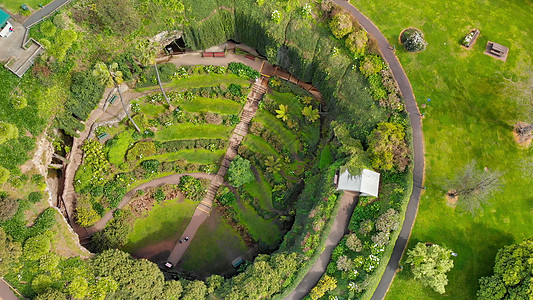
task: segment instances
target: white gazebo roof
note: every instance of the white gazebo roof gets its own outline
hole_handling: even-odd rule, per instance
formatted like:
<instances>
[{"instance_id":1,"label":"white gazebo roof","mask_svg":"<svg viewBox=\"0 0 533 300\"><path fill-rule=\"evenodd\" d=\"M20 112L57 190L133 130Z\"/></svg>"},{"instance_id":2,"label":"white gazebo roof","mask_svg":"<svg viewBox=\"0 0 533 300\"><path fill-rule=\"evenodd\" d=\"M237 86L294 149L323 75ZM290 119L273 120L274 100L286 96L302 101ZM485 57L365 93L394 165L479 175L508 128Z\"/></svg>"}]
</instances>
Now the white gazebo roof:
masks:
<instances>
[{"instance_id":1,"label":"white gazebo roof","mask_svg":"<svg viewBox=\"0 0 533 300\"><path fill-rule=\"evenodd\" d=\"M361 175L352 175L346 170L339 175L336 182L337 186L337 190L343 190L359 192L361 196L371 196L378 197L379 184L380 174L371 170L363 169Z\"/></svg>"}]
</instances>

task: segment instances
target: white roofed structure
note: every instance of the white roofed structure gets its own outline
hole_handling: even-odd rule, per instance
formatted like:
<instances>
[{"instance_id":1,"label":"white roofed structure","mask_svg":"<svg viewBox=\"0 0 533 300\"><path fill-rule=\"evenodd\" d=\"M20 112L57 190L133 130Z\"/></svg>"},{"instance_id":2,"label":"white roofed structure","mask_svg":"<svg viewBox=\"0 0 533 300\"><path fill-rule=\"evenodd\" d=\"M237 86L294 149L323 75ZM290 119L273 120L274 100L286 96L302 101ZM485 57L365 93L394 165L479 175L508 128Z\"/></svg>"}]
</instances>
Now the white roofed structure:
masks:
<instances>
[{"instance_id":1,"label":"white roofed structure","mask_svg":"<svg viewBox=\"0 0 533 300\"><path fill-rule=\"evenodd\" d=\"M360 196L371 196L378 197L380 174L371 170L363 169L360 175L352 175L346 170L335 177L335 182L337 190L344 190L349 191L360 192Z\"/></svg>"}]
</instances>

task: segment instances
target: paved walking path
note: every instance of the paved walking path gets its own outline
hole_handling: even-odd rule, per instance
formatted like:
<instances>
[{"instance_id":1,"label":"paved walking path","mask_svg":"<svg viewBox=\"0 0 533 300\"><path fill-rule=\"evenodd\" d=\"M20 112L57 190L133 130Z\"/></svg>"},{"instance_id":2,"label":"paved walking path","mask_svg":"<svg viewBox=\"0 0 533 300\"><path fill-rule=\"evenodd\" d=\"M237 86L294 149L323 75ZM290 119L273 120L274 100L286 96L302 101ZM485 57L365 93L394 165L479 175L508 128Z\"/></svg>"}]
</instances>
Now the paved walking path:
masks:
<instances>
[{"instance_id":1,"label":"paved walking path","mask_svg":"<svg viewBox=\"0 0 533 300\"><path fill-rule=\"evenodd\" d=\"M179 184L181 177L188 175L197 178L207 179L212 180L215 176L214 174L202 173L183 173L179 174L175 174L155 179L151 181L142 184L138 186L126 193L121 201L118 206L117 209L121 209L129 203L132 197L134 197L137 191L160 186L168 184ZM106 224L113 218L113 214L116 209L115 209L109 211L94 225L85 229L88 235L91 235L99 231L103 230Z\"/></svg>"},{"instance_id":2,"label":"paved walking path","mask_svg":"<svg viewBox=\"0 0 533 300\"><path fill-rule=\"evenodd\" d=\"M408 111L413 133L413 145L414 149L413 158L414 167L413 174L413 187L402 228L385 271L372 297L375 300L383 299L393 279L410 236L411 232L417 213L420 196L424 178L424 151L422 125L420 115L410 83L398 59L390 48L390 44L377 27L371 21L352 5L344 0L333 0L333 2L347 10L371 36L377 40L378 46L384 60L388 63L393 75L399 86L400 91L405 101L407 112Z\"/></svg>"},{"instance_id":3,"label":"paved walking path","mask_svg":"<svg viewBox=\"0 0 533 300\"><path fill-rule=\"evenodd\" d=\"M0 278L0 300L17 300L19 299L11 289L6 281L2 278Z\"/></svg>"},{"instance_id":4,"label":"paved walking path","mask_svg":"<svg viewBox=\"0 0 533 300\"><path fill-rule=\"evenodd\" d=\"M354 209L357 203L358 193L354 192L345 191L340 200L340 207L326 241L324 250L308 272L298 285L285 299L288 300L295 300L304 298L318 282L324 273L330 261L332 252L338 244L347 231L348 224Z\"/></svg>"},{"instance_id":5,"label":"paved walking path","mask_svg":"<svg viewBox=\"0 0 533 300\"><path fill-rule=\"evenodd\" d=\"M216 175L211 182L205 197L197 207L189 224L178 240L181 241L188 236L188 241L183 243L177 242L173 250L170 254L167 260L175 266L180 260L188 248L191 241L194 237L199 227L207 218L210 214L216 193L223 181L231 162L237 155L238 148L242 141L248 133L249 123L256 113L258 108L259 102L268 89L268 78L262 75L254 84L242 112L240 122L236 127L230 139L230 143L224 158Z\"/></svg>"},{"instance_id":6,"label":"paved walking path","mask_svg":"<svg viewBox=\"0 0 533 300\"><path fill-rule=\"evenodd\" d=\"M23 24L23 26L27 28L32 26L52 14L59 9L64 5L70 1L71 0L55 0L37 11L30 16Z\"/></svg>"}]
</instances>

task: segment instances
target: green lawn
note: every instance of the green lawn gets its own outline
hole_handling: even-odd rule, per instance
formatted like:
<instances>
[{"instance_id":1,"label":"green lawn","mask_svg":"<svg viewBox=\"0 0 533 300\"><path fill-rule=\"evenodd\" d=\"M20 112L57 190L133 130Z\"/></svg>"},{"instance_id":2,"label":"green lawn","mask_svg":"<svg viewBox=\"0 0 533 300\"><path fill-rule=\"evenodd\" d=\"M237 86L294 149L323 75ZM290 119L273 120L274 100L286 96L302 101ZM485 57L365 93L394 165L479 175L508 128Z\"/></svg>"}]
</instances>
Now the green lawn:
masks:
<instances>
[{"instance_id":1,"label":"green lawn","mask_svg":"<svg viewBox=\"0 0 533 300\"><path fill-rule=\"evenodd\" d=\"M154 104L149 103L145 103L140 106L141 112L153 117L156 117L165 112L166 109L163 105L159 104L154 105Z\"/></svg>"},{"instance_id":2,"label":"green lawn","mask_svg":"<svg viewBox=\"0 0 533 300\"><path fill-rule=\"evenodd\" d=\"M108 159L110 163L117 166L121 163L123 163L127 151L131 144L135 141L132 135L132 130L127 130L120 133L115 137L116 141L112 146L108 148L106 147Z\"/></svg>"},{"instance_id":3,"label":"green lawn","mask_svg":"<svg viewBox=\"0 0 533 300\"><path fill-rule=\"evenodd\" d=\"M0 7L5 8L11 11L12 13L17 14L19 13L21 5L25 4L34 10L39 10L39 4L45 5L51 2L53 0L30 0L26 1L14 0L2 0L1 4L0 2Z\"/></svg>"},{"instance_id":4,"label":"green lawn","mask_svg":"<svg viewBox=\"0 0 533 300\"><path fill-rule=\"evenodd\" d=\"M234 127L225 126L223 125L205 124L180 123L170 126L158 131L155 135L155 140L162 141L178 140L189 139L217 139L215 138L227 139Z\"/></svg>"},{"instance_id":5,"label":"green lawn","mask_svg":"<svg viewBox=\"0 0 533 300\"><path fill-rule=\"evenodd\" d=\"M241 109L242 105L238 103L231 100L225 99L216 99L201 97L196 97L193 101L183 102L178 105L184 110L190 112L205 112L209 111L221 114L239 114Z\"/></svg>"},{"instance_id":6,"label":"green lawn","mask_svg":"<svg viewBox=\"0 0 533 300\"><path fill-rule=\"evenodd\" d=\"M131 253L145 246L171 238L178 232L183 232L188 224L198 203L188 200L181 200L177 198L175 199L166 201L159 205L157 205L149 212L147 216L136 220L133 227L132 231L128 236L127 242L123 249Z\"/></svg>"},{"instance_id":7,"label":"green lawn","mask_svg":"<svg viewBox=\"0 0 533 300\"><path fill-rule=\"evenodd\" d=\"M256 180L246 184L244 187L247 192L255 198L259 199L262 208L270 211L274 211L272 203L272 189L262 173L261 174L261 170L256 167L258 172L259 178L256 177Z\"/></svg>"},{"instance_id":8,"label":"green lawn","mask_svg":"<svg viewBox=\"0 0 533 300\"><path fill-rule=\"evenodd\" d=\"M267 142L262 138L256 135L252 134L248 134L243 142L243 145L246 145L251 151L256 152L260 152L267 155L271 155L277 158L281 157L281 154L280 154Z\"/></svg>"},{"instance_id":9,"label":"green lawn","mask_svg":"<svg viewBox=\"0 0 533 300\"><path fill-rule=\"evenodd\" d=\"M455 260L455 267L449 274L449 282L444 295L437 294L415 282L407 268L397 276L388 294L388 299L473 299L478 288L478 278L491 274L496 252L501 247L533 235L533 216L531 205L533 180L525 175L524 161L531 158L533 150L520 150L512 139L512 125L517 119L517 113L513 105L513 95L506 91L507 78L517 81L527 81L531 74L533 40L529 38L533 24L533 3L522 0L512 2L496 0L481 1L471 0L461 2L431 1L416 2L401 0L393 4L386 0L369 1L355 0L351 2L373 21L396 48L396 52L409 78L419 105L427 103L427 108L420 110L427 117L423 120L426 157L426 180L427 192L422 196L418 214L409 245L411 248L417 241L437 243L448 246L460 255ZM491 199L492 205L485 207L485 212L476 218L460 214L445 204L442 182L451 177L472 159L476 159L479 166L506 172L503 178L505 185L502 191ZM424 32L428 43L427 50L418 54L406 53L397 41L399 33L406 27L418 27ZM488 40L497 42L511 48L506 64L482 53ZM460 47L459 42L474 27L481 30L481 35L471 51Z\"/></svg>"},{"instance_id":10,"label":"green lawn","mask_svg":"<svg viewBox=\"0 0 533 300\"><path fill-rule=\"evenodd\" d=\"M220 215L214 211L206 221L199 228L187 251L181 261L179 266L184 270L203 275L212 274L222 274L233 269L231 261L241 255L245 259L250 259L246 245L238 232L231 226L221 219Z\"/></svg>"},{"instance_id":11,"label":"green lawn","mask_svg":"<svg viewBox=\"0 0 533 300\"><path fill-rule=\"evenodd\" d=\"M223 75L219 74L212 73L208 74L195 75L188 78L183 78L175 80L168 84L163 87L168 88L181 90L182 89L187 89L205 87L217 86L221 84L224 84L228 86L231 84L243 85L247 86L250 84L250 80L236 76L238 75L228 74ZM148 87L140 88L136 89L138 92L145 91L154 89L154 86Z\"/></svg>"},{"instance_id":12,"label":"green lawn","mask_svg":"<svg viewBox=\"0 0 533 300\"><path fill-rule=\"evenodd\" d=\"M282 238L280 228L274 224L274 220L266 220L259 216L255 210L251 205L245 204L243 203L241 207L238 203L234 206L236 214L236 217L241 224L247 228L251 235L255 240L260 241L268 245L272 245L278 242Z\"/></svg>"},{"instance_id":13,"label":"green lawn","mask_svg":"<svg viewBox=\"0 0 533 300\"><path fill-rule=\"evenodd\" d=\"M272 132L277 134L287 146L291 152L291 153L296 154L298 153L299 141L296 135L294 135L291 131L284 127L282 122L274 116L266 111L260 109L255 116L254 120L261 123L272 131Z\"/></svg>"},{"instance_id":14,"label":"green lawn","mask_svg":"<svg viewBox=\"0 0 533 300\"><path fill-rule=\"evenodd\" d=\"M190 163L211 164L218 164L219 160L226 154L226 149L222 149L214 151L203 149L184 149L176 152L166 153L158 155L148 157L145 159L156 159L160 161L167 161L184 160Z\"/></svg>"}]
</instances>

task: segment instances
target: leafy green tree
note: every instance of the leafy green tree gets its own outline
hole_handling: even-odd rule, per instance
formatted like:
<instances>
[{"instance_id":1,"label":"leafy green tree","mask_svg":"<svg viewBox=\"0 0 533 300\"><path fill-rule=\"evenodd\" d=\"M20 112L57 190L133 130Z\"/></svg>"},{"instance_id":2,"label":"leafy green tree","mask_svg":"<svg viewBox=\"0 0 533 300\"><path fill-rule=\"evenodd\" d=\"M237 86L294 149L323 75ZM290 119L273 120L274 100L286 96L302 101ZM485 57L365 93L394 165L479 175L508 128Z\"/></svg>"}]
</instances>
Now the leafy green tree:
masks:
<instances>
[{"instance_id":1,"label":"leafy green tree","mask_svg":"<svg viewBox=\"0 0 533 300\"><path fill-rule=\"evenodd\" d=\"M108 30L120 35L126 35L139 28L141 18L137 13L133 1L129 0L95 0L95 5L97 14L102 25Z\"/></svg>"},{"instance_id":2,"label":"leafy green tree","mask_svg":"<svg viewBox=\"0 0 533 300\"><path fill-rule=\"evenodd\" d=\"M507 246L499 250L495 258L494 273L492 276L480 278L480 288L477 293L478 299L483 300L512 299L530 299L533 294L533 238L529 238L520 243Z\"/></svg>"},{"instance_id":3,"label":"leafy green tree","mask_svg":"<svg viewBox=\"0 0 533 300\"><path fill-rule=\"evenodd\" d=\"M369 138L369 148L373 169L389 170L396 166L399 171L404 171L409 163L409 148L405 138L405 129L401 124L384 122L378 124L377 128L373 130Z\"/></svg>"},{"instance_id":4,"label":"leafy green tree","mask_svg":"<svg viewBox=\"0 0 533 300\"><path fill-rule=\"evenodd\" d=\"M365 52L367 48L368 39L368 35L366 31L363 29L361 29L348 35L345 42L346 46L348 49L354 56L359 57L365 54Z\"/></svg>"},{"instance_id":5,"label":"leafy green tree","mask_svg":"<svg viewBox=\"0 0 533 300\"><path fill-rule=\"evenodd\" d=\"M50 234L41 234L30 238L25 241L23 250L24 256L27 260L37 260L49 252L51 248Z\"/></svg>"},{"instance_id":6,"label":"leafy green tree","mask_svg":"<svg viewBox=\"0 0 533 300\"><path fill-rule=\"evenodd\" d=\"M183 292L183 288L181 282L176 280L172 280L170 281L166 281L164 285L163 292L164 297L165 295L165 299L172 300L179 300Z\"/></svg>"},{"instance_id":7,"label":"leafy green tree","mask_svg":"<svg viewBox=\"0 0 533 300\"><path fill-rule=\"evenodd\" d=\"M32 281L31 283L31 287L33 291L39 294L42 293L51 288L52 284L54 283L54 279L50 275L46 274L40 274L36 276L35 276Z\"/></svg>"},{"instance_id":8,"label":"leafy green tree","mask_svg":"<svg viewBox=\"0 0 533 300\"><path fill-rule=\"evenodd\" d=\"M452 250L436 245L425 246L427 245L419 242L415 247L407 252L407 256L406 263L411 265L415 279L420 280L422 284L430 287L442 295L448 282L446 273L453 268L454 264L451 258Z\"/></svg>"},{"instance_id":9,"label":"leafy green tree","mask_svg":"<svg viewBox=\"0 0 533 300\"><path fill-rule=\"evenodd\" d=\"M148 39L142 39L138 40L135 46L136 52L136 57L139 62L142 66L146 66L154 64L159 48L159 43L153 42Z\"/></svg>"},{"instance_id":10,"label":"leafy green tree","mask_svg":"<svg viewBox=\"0 0 533 300\"><path fill-rule=\"evenodd\" d=\"M164 285L164 277L157 265L144 259L135 260L127 253L116 249L113 249L102 252L91 259L89 263L96 278L103 277L113 278L119 286L114 293L109 295L110 299L153 299L159 297L162 293Z\"/></svg>"},{"instance_id":11,"label":"leafy green tree","mask_svg":"<svg viewBox=\"0 0 533 300\"><path fill-rule=\"evenodd\" d=\"M68 285L67 290L68 292L73 298L78 299L83 299L88 295L89 291L89 285L87 279L86 279L82 277L77 277Z\"/></svg>"},{"instance_id":12,"label":"leafy green tree","mask_svg":"<svg viewBox=\"0 0 533 300\"><path fill-rule=\"evenodd\" d=\"M78 197L76 205L76 220L79 225L83 227L89 227L93 225L100 220L100 216L96 210L95 211L90 200L87 196L82 196Z\"/></svg>"},{"instance_id":13,"label":"leafy green tree","mask_svg":"<svg viewBox=\"0 0 533 300\"><path fill-rule=\"evenodd\" d=\"M0 121L0 144L2 144L9 140L18 138L19 133L18 128L14 125L10 123L2 121Z\"/></svg>"},{"instance_id":14,"label":"leafy green tree","mask_svg":"<svg viewBox=\"0 0 533 300\"><path fill-rule=\"evenodd\" d=\"M353 28L353 24L351 18L347 13L342 12L337 14L331 19L331 20L329 24L330 29L335 37L339 39L343 38L345 36L351 32L352 32Z\"/></svg>"},{"instance_id":15,"label":"leafy green tree","mask_svg":"<svg viewBox=\"0 0 533 300\"><path fill-rule=\"evenodd\" d=\"M208 286L207 292L209 295L213 295L222 285L224 282L224 277L223 277L219 275L210 275L206 280L207 288Z\"/></svg>"},{"instance_id":16,"label":"leafy green tree","mask_svg":"<svg viewBox=\"0 0 533 300\"><path fill-rule=\"evenodd\" d=\"M398 229L399 225L400 217L397 211L391 208L390 208L382 215L376 220L376 229L383 232L389 232Z\"/></svg>"},{"instance_id":17,"label":"leafy green tree","mask_svg":"<svg viewBox=\"0 0 533 300\"><path fill-rule=\"evenodd\" d=\"M185 287L183 294L182 300L201 300L206 299L207 289L207 287L203 281L196 280L191 282L190 283L189 281Z\"/></svg>"},{"instance_id":18,"label":"leafy green tree","mask_svg":"<svg viewBox=\"0 0 533 300\"><path fill-rule=\"evenodd\" d=\"M239 187L254 180L255 178L253 173L251 169L251 164L249 160L245 159L240 156L236 156L231 163L227 173L228 175L228 180L230 184L236 187Z\"/></svg>"},{"instance_id":19,"label":"leafy green tree","mask_svg":"<svg viewBox=\"0 0 533 300\"><path fill-rule=\"evenodd\" d=\"M502 172L489 170L485 171L478 168L475 161L470 161L465 167L452 181L447 184L447 189L450 190L446 193L450 197L458 197L458 206L464 211L469 212L473 217L482 211L482 205L487 203L489 198L496 192L500 190L501 184L500 178L503 174Z\"/></svg>"},{"instance_id":20,"label":"leafy green tree","mask_svg":"<svg viewBox=\"0 0 533 300\"><path fill-rule=\"evenodd\" d=\"M332 121L331 125L333 128L335 135L341 146L339 150L343 153L349 157L347 163L343 166L352 174L360 174L363 169L371 166L370 158L363 148L362 144L359 140L355 139L351 136L349 131L345 124L336 121Z\"/></svg>"},{"instance_id":21,"label":"leafy green tree","mask_svg":"<svg viewBox=\"0 0 533 300\"><path fill-rule=\"evenodd\" d=\"M135 129L139 132L141 131L137 125L133 120L127 109L122 97L119 86L123 81L122 75L123 76L122 72L118 70L118 64L115 62L108 66L102 62L97 62L93 70L93 74L100 82L102 84L108 87L114 86L118 93L124 110L128 117L130 121L134 125Z\"/></svg>"},{"instance_id":22,"label":"leafy green tree","mask_svg":"<svg viewBox=\"0 0 533 300\"><path fill-rule=\"evenodd\" d=\"M12 237L7 234L4 229L0 227L0 277L3 276L9 272L12 264L18 260L22 252L21 243L13 241Z\"/></svg>"},{"instance_id":23,"label":"leafy green tree","mask_svg":"<svg viewBox=\"0 0 533 300\"><path fill-rule=\"evenodd\" d=\"M107 277L99 277L96 281L96 283L91 283L89 287L89 299L94 300L104 300L108 294L112 294L116 291L118 287L118 283L114 279Z\"/></svg>"},{"instance_id":24,"label":"leafy green tree","mask_svg":"<svg viewBox=\"0 0 533 300\"><path fill-rule=\"evenodd\" d=\"M265 159L266 170L267 172L275 174L279 172L281 169L281 159L279 158L274 158L274 156L268 156L266 160Z\"/></svg>"},{"instance_id":25,"label":"leafy green tree","mask_svg":"<svg viewBox=\"0 0 533 300\"><path fill-rule=\"evenodd\" d=\"M282 120L283 121L287 121L289 117L289 107L286 105L280 104L278 110L276 110L274 111L278 114L276 116L277 118Z\"/></svg>"},{"instance_id":26,"label":"leafy green tree","mask_svg":"<svg viewBox=\"0 0 533 300\"><path fill-rule=\"evenodd\" d=\"M57 253L53 252L49 252L42 256L39 260L39 270L44 272L55 273L59 264L61 258L60 257Z\"/></svg>"},{"instance_id":27,"label":"leafy green tree","mask_svg":"<svg viewBox=\"0 0 533 300\"><path fill-rule=\"evenodd\" d=\"M310 122L315 122L318 118L319 120L320 116L318 110L319 109L315 109L311 106L307 106L303 108L302 113Z\"/></svg>"}]
</instances>

